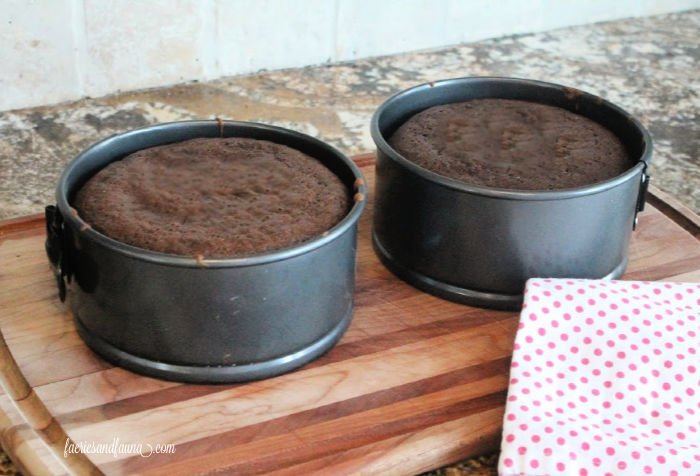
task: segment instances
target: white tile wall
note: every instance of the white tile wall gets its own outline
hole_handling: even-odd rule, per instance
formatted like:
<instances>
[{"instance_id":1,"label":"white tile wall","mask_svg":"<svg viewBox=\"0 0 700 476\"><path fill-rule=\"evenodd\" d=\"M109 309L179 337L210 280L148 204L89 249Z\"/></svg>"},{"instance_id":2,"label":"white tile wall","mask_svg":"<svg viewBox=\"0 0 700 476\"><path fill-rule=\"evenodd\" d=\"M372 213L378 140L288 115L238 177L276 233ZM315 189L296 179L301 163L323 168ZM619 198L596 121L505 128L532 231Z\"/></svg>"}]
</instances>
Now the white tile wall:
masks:
<instances>
[{"instance_id":1,"label":"white tile wall","mask_svg":"<svg viewBox=\"0 0 700 476\"><path fill-rule=\"evenodd\" d=\"M202 77L205 71L204 60L200 56L206 49L208 41L204 27L206 17L212 15L207 3L196 0L150 0L146 2L127 0L84 0L84 23L87 60L82 69L85 93L91 96L103 95L122 89L133 89L179 82Z\"/></svg>"},{"instance_id":2,"label":"white tile wall","mask_svg":"<svg viewBox=\"0 0 700 476\"><path fill-rule=\"evenodd\" d=\"M542 30L541 23L542 6L540 0L501 0L497 2L490 0L448 0L447 8L448 18L446 33L453 43L475 41L481 39Z\"/></svg>"},{"instance_id":3,"label":"white tile wall","mask_svg":"<svg viewBox=\"0 0 700 476\"><path fill-rule=\"evenodd\" d=\"M432 48L452 43L445 40L446 8L447 0L414 0L392 1L362 0L338 0L336 59L343 60L419 49Z\"/></svg>"},{"instance_id":4,"label":"white tile wall","mask_svg":"<svg viewBox=\"0 0 700 476\"><path fill-rule=\"evenodd\" d=\"M293 67L429 48L511 34L537 31L590 22L700 8L699 0L492 0L82 0L0 0L0 111L128 90L270 69Z\"/></svg>"},{"instance_id":5,"label":"white tile wall","mask_svg":"<svg viewBox=\"0 0 700 476\"><path fill-rule=\"evenodd\" d=\"M0 110L49 102L57 102L79 97L82 93L75 61L73 25L73 6L70 0L0 0Z\"/></svg>"},{"instance_id":6,"label":"white tile wall","mask_svg":"<svg viewBox=\"0 0 700 476\"><path fill-rule=\"evenodd\" d=\"M642 5L645 0L639 0L636 2L629 2L623 1L619 2L608 0L590 0L587 2L583 2L580 8L575 10L566 7L567 2L559 0L542 0L542 11L547 13L547 15L542 15L542 26L544 30L558 27L560 23L571 25L581 24L587 22L595 22L604 20L607 18L617 18L638 16Z\"/></svg>"},{"instance_id":7,"label":"white tile wall","mask_svg":"<svg viewBox=\"0 0 700 476\"><path fill-rule=\"evenodd\" d=\"M279 69L304 65L322 63L334 59L335 23L336 2L324 0L218 0L217 24L219 33L218 46L221 74L227 75L264 69Z\"/></svg>"}]
</instances>

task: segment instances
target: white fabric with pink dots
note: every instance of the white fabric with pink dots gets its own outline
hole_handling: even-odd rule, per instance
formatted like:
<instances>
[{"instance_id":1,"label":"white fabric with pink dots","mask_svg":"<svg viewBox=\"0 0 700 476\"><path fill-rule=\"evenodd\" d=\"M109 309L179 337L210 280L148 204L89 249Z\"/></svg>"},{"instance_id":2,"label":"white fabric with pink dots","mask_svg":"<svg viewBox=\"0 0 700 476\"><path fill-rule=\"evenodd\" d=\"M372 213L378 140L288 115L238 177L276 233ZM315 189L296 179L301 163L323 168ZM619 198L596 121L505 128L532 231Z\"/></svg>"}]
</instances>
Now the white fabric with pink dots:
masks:
<instances>
[{"instance_id":1,"label":"white fabric with pink dots","mask_svg":"<svg viewBox=\"0 0 700 476\"><path fill-rule=\"evenodd\" d=\"M700 284L650 282L547 279L530 279L526 285L525 298L515 342L499 464L499 475L564 475L589 476L700 475Z\"/></svg>"}]
</instances>

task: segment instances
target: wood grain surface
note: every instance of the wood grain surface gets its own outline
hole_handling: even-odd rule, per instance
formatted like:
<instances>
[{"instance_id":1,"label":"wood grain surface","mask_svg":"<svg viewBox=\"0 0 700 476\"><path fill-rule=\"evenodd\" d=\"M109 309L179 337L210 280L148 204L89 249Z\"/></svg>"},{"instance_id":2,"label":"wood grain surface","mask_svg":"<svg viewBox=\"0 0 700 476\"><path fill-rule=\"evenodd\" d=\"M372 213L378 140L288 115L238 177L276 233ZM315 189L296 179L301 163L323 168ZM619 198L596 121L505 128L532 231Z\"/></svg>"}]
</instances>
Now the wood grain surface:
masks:
<instances>
[{"instance_id":1,"label":"wood grain surface","mask_svg":"<svg viewBox=\"0 0 700 476\"><path fill-rule=\"evenodd\" d=\"M498 448L512 344L517 324L517 313L487 310L451 303L420 292L394 277L379 263L372 250L370 240L371 199L360 225L356 301L353 323L339 344L326 355L297 371L276 378L245 384L210 386L178 384L144 377L111 366L89 351L76 334L69 309L60 303L44 252L44 225L40 216L0 224L0 328L26 382L67 434L76 442L101 444L119 443L140 445L175 444L174 454L88 454L90 460L107 474L187 475L210 472L237 474L413 474ZM700 241L653 206L648 206L632 239L627 279L700 281ZM25 415L32 410L18 408L8 394L0 395L0 442L23 469L41 474L64 474L66 470L45 446ZM358 159L372 191L374 174L371 156Z\"/></svg>"}]
</instances>

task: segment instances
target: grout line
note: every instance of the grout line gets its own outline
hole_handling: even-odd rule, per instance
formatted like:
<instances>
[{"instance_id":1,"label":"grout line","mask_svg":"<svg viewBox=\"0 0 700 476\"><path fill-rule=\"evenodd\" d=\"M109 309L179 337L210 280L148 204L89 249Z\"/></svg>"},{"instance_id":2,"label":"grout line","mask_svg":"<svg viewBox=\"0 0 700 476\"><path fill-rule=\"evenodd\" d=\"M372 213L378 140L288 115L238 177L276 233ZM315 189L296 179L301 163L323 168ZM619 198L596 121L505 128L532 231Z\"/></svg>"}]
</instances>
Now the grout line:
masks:
<instances>
[{"instance_id":1,"label":"grout line","mask_svg":"<svg viewBox=\"0 0 700 476\"><path fill-rule=\"evenodd\" d=\"M82 98L88 95L86 84L86 76L88 68L87 35L87 30L84 0L71 0L72 21L73 41L73 64L76 74L78 97Z\"/></svg>"},{"instance_id":2,"label":"grout line","mask_svg":"<svg viewBox=\"0 0 700 476\"><path fill-rule=\"evenodd\" d=\"M213 3L214 33L214 76L218 78L222 76L221 55L220 44L221 38L220 23L220 0L213 0L214 4Z\"/></svg>"},{"instance_id":3,"label":"grout line","mask_svg":"<svg viewBox=\"0 0 700 476\"><path fill-rule=\"evenodd\" d=\"M340 60L341 55L338 54L339 39L340 27L339 29L340 6L340 0L334 0L333 19L333 35L332 56L331 61L336 62Z\"/></svg>"},{"instance_id":4,"label":"grout line","mask_svg":"<svg viewBox=\"0 0 700 476\"><path fill-rule=\"evenodd\" d=\"M204 80L212 80L221 77L220 56L221 53L219 45L220 38L219 21L219 0L208 0L200 3L200 13L203 17L201 34L203 41L201 46L204 50L199 52L202 69L202 75Z\"/></svg>"}]
</instances>

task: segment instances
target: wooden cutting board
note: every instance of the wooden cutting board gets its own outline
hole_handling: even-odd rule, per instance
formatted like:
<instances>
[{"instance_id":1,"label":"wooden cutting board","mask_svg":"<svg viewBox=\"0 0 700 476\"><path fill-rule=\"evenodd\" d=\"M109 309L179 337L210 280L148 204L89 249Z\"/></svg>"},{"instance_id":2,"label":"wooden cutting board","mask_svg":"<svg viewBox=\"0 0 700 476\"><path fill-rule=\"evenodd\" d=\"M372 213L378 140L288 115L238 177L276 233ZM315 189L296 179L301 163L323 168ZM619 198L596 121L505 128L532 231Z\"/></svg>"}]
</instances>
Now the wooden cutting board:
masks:
<instances>
[{"instance_id":1,"label":"wooden cutting board","mask_svg":"<svg viewBox=\"0 0 700 476\"><path fill-rule=\"evenodd\" d=\"M16 462L28 472L63 474L76 460L61 461L66 433L75 441L87 444L141 444L146 453L149 445L175 444L175 452L144 457L132 454L89 454L89 461L107 474L190 474L212 472L236 474L270 473L281 474L412 474L498 448L512 344L517 324L517 313L479 309L447 302L416 290L391 275L376 259L370 244L371 199L360 225L356 305L353 323L339 345L317 361L285 376L247 384L212 386L183 385L144 377L111 366L89 351L76 334L69 310L58 301L55 285L45 257L43 219L36 217L0 223L0 328L21 373L13 374L11 358L0 364L6 382L28 380L30 396L14 406L10 395L0 396L0 441ZM700 281L700 219L656 190L634 234L626 279ZM372 156L357 158L372 190L374 177ZM54 439L53 454L37 434ZM49 410L42 420L41 403Z\"/></svg>"}]
</instances>

